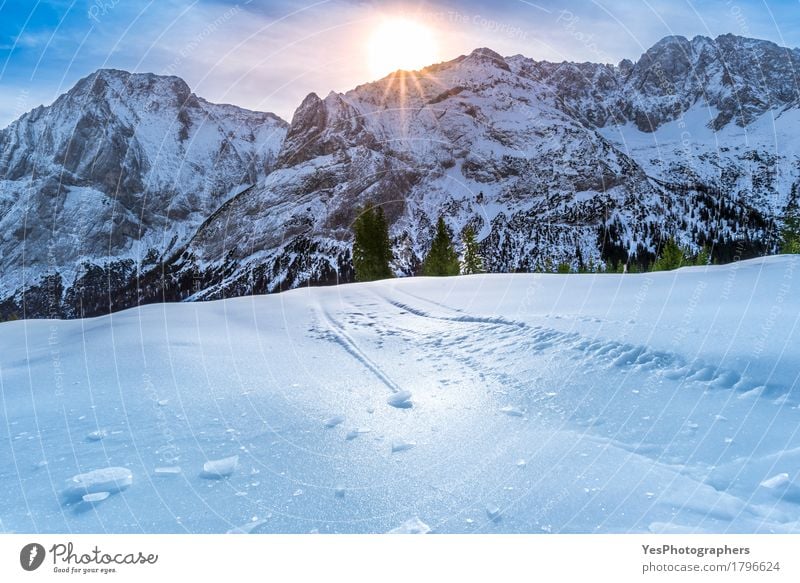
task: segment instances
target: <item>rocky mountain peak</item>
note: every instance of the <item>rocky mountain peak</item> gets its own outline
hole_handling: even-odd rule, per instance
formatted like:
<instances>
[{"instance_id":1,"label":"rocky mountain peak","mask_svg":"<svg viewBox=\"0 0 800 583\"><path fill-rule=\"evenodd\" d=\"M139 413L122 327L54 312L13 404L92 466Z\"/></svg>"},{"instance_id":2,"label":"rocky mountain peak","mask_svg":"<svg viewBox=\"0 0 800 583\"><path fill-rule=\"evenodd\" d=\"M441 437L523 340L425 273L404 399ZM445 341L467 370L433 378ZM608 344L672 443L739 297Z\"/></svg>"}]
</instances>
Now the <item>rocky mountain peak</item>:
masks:
<instances>
[{"instance_id":1,"label":"rocky mountain peak","mask_svg":"<svg viewBox=\"0 0 800 583\"><path fill-rule=\"evenodd\" d=\"M4 298L18 306L17 299L9 299L48 274L56 273L66 289L74 285L72 300L61 299L73 309L82 302L78 289L87 277L112 277L105 269L112 264L122 278L145 256L155 259L180 248L199 225L235 192L263 177L273 168L287 125L275 115L207 102L196 97L181 78L103 69L84 78L49 106L36 108L0 132L0 304Z\"/></svg>"},{"instance_id":2,"label":"rocky mountain peak","mask_svg":"<svg viewBox=\"0 0 800 583\"><path fill-rule=\"evenodd\" d=\"M469 55L464 58L465 62L486 63L504 70L506 71L510 71L509 65L503 56L488 48L484 47L473 50Z\"/></svg>"}]
</instances>

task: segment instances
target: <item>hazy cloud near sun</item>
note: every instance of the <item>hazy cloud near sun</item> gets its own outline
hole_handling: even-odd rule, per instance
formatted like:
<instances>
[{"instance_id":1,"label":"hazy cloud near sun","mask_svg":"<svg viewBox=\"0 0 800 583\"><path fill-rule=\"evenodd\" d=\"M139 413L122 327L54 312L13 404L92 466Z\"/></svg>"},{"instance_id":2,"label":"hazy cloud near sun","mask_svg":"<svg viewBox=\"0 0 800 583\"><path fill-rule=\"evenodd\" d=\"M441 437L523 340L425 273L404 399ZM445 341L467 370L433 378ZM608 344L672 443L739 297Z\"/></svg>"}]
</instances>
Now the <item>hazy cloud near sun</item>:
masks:
<instances>
[{"instance_id":1,"label":"hazy cloud near sun","mask_svg":"<svg viewBox=\"0 0 800 583\"><path fill-rule=\"evenodd\" d=\"M0 103L0 127L18 117L17 96L24 94L30 110L37 98L46 103L101 66L182 76L197 94L208 99L276 112L286 119L310 90L325 96L330 90L344 91L372 79L365 52L370 32L382 18L401 15L432 27L438 47L430 62L450 59L484 45L506 55L521 53L537 59L617 62L623 58L637 59L652 43L669 34L716 36L725 32L768 39L789 46L800 45L795 1L768 2L760 6L734 0L709 0L693 2L603 0L595 2L556 2L548 0L401 2L362 0L274 1L164 0L157 2L49 2L0 7L0 78L5 94Z\"/></svg>"}]
</instances>

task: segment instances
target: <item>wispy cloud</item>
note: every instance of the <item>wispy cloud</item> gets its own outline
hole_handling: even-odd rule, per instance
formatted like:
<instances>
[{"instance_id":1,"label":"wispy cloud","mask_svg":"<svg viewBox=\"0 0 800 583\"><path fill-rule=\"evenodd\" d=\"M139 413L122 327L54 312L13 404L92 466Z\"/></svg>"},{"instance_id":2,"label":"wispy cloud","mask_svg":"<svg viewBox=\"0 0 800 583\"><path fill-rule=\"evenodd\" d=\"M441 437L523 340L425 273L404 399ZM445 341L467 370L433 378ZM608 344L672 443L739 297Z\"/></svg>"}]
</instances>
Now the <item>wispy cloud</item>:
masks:
<instances>
[{"instance_id":1,"label":"wispy cloud","mask_svg":"<svg viewBox=\"0 0 800 583\"><path fill-rule=\"evenodd\" d=\"M769 39L790 46L800 46L800 21L796 18L797 2L787 0L753 3L742 0L645 0L636 3L625 0L504 0L388 0L166 0L135 2L108 0L48 0L42 3L0 3L0 82L6 95L24 91L51 99L100 66L183 76L198 94L209 99L273 111L287 118L310 90L324 95L330 90L345 90L371 79L365 49L370 30L384 14L403 14L418 18L434 28L440 49L431 61L453 58L484 45L504 54L525 54L536 59L617 62L623 58L635 59L658 39L670 34L715 36L726 32ZM0 101L0 125L5 125L15 113Z\"/></svg>"}]
</instances>

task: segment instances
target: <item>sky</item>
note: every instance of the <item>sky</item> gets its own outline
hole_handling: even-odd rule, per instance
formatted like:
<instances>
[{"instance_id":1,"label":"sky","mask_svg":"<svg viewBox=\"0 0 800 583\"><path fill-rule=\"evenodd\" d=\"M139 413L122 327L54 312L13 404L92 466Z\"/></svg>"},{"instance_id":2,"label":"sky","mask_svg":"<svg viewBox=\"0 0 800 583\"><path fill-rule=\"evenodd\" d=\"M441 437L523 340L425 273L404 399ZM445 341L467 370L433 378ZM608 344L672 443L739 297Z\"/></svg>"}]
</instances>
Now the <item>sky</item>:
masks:
<instances>
[{"instance_id":1,"label":"sky","mask_svg":"<svg viewBox=\"0 0 800 583\"><path fill-rule=\"evenodd\" d=\"M411 42L393 50L401 56L421 53L429 64L449 60L485 45L504 55L522 54L539 60L617 62L626 57L634 61L658 40L670 34L715 36L726 33L771 40L785 46L800 47L800 0L613 0L581 1L521 0L409 0L405 1L331 0L0 0L0 128L39 104L48 104L98 67L181 76L200 97L257 110L272 111L288 121L303 98L313 91L323 96L332 91L344 91L388 73L376 70L375 45L386 44L385 24L401 20L415 24L429 33L424 42Z\"/></svg>"}]
</instances>

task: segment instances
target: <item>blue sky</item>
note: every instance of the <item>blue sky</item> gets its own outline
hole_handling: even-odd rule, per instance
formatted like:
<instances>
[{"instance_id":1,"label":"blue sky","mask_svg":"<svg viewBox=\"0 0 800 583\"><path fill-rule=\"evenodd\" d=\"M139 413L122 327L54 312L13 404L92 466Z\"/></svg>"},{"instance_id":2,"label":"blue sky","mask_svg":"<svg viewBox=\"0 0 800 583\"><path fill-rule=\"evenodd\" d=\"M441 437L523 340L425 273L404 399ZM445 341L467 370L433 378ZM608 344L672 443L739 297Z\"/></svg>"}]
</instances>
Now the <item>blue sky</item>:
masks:
<instances>
[{"instance_id":1,"label":"blue sky","mask_svg":"<svg viewBox=\"0 0 800 583\"><path fill-rule=\"evenodd\" d=\"M370 33L381 19L403 16L432 28L438 47L430 62L450 59L484 45L507 55L521 53L536 59L617 62L623 58L635 59L659 39L670 34L716 36L727 32L766 39L791 47L800 47L800 2L796 0L765 1L717 0L690 1L618 0L557 2L548 0L391 1L349 0L158 0L0 0L0 128L37 105L49 103L80 79L101 66L182 76L197 94L209 100L276 112L287 120L305 95L314 90L323 96L331 90L343 91L371 79L365 53Z\"/></svg>"}]
</instances>

